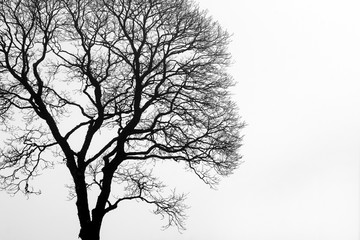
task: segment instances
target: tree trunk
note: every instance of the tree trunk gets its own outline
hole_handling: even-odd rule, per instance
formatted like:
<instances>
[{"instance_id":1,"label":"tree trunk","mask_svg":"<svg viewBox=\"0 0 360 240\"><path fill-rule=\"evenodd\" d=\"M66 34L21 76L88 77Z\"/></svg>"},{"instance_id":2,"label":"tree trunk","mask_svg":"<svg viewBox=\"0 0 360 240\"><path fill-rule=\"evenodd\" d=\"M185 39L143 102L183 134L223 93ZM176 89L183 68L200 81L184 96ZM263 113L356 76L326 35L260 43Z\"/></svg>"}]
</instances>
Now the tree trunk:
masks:
<instances>
[{"instance_id":1,"label":"tree trunk","mask_svg":"<svg viewBox=\"0 0 360 240\"><path fill-rule=\"evenodd\" d=\"M81 240L100 240L100 231L101 223L89 222L86 226L82 227L79 234L79 238L81 238Z\"/></svg>"},{"instance_id":2,"label":"tree trunk","mask_svg":"<svg viewBox=\"0 0 360 240\"><path fill-rule=\"evenodd\" d=\"M75 189L77 198L76 205L78 213L78 217L80 224L80 230L79 237L83 240L100 240L100 231L101 221L95 221L91 218L89 208L87 189L84 175L82 172L76 171L76 174L74 174Z\"/></svg>"},{"instance_id":3,"label":"tree trunk","mask_svg":"<svg viewBox=\"0 0 360 240\"><path fill-rule=\"evenodd\" d=\"M74 178L77 197L77 202L76 202L80 224L81 229L80 230L79 237L83 240L100 240L100 231L103 219L106 212L105 208L111 189L111 185L114 169L108 168L103 168L104 175L103 180L101 192L98 197L97 201L96 206L91 212L91 217L90 214L86 183L83 171L77 174Z\"/></svg>"},{"instance_id":4,"label":"tree trunk","mask_svg":"<svg viewBox=\"0 0 360 240\"><path fill-rule=\"evenodd\" d=\"M104 212L102 211L96 211L96 209L95 208L92 212L93 217L92 221L88 222L87 224L83 224L83 226L81 226L81 228L79 236L82 240L99 240L100 238L100 231L102 223L103 218L104 216Z\"/></svg>"}]
</instances>

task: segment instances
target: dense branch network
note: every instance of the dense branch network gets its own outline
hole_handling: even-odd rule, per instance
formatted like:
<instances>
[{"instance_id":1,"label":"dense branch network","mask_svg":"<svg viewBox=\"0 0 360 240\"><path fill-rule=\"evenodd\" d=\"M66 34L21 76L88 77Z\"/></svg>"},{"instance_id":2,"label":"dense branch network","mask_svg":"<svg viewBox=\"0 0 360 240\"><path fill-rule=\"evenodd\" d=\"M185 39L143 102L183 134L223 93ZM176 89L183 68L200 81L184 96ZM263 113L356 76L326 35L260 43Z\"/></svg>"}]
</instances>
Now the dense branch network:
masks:
<instances>
[{"instance_id":1,"label":"dense branch network","mask_svg":"<svg viewBox=\"0 0 360 240\"><path fill-rule=\"evenodd\" d=\"M5 172L0 178L2 187L13 193L20 191L33 192L29 182L43 168L51 166L55 163L47 152L55 152L63 158L73 178L81 227L85 230L89 222L100 221L105 214L114 209L123 200L138 199L156 206L155 213L168 217L168 224L183 228L185 195L172 192L167 196L161 195L165 185L152 175L147 163L160 160L183 163L203 181L213 187L218 181L218 176L227 176L237 167L240 157L237 152L241 142L240 130L244 124L239 120L234 103L230 99L229 89L233 84L232 78L225 72L231 58L227 49L229 35L215 22L188 0L157 0L97 0L93 1L67 0L12 0L0 2L0 119L5 130L14 132L13 138L1 152L0 170ZM97 186L100 192L94 208L90 212L87 189L91 186ZM111 198L111 183L117 183L123 186L123 195ZM22 121L11 116L23 116Z\"/></svg>"}]
</instances>

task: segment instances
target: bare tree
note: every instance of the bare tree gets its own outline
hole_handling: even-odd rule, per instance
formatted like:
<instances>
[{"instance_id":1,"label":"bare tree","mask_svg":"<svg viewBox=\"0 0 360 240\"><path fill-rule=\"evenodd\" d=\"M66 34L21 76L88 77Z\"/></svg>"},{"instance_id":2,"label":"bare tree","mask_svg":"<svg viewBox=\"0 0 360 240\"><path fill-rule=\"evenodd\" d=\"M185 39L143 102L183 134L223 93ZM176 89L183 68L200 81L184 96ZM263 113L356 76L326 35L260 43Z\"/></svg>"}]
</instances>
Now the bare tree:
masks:
<instances>
[{"instance_id":1,"label":"bare tree","mask_svg":"<svg viewBox=\"0 0 360 240\"><path fill-rule=\"evenodd\" d=\"M226 71L231 58L227 50L229 35L214 21L189 0L0 0L0 116L2 129L11 135L1 150L0 169L0 182L3 189L13 194L20 192L27 194L39 193L32 184L33 178L46 169L64 161L72 177L71 196L75 197L81 229L79 237L84 240L99 239L100 228L104 216L122 201L136 199L154 205L156 213L168 219L166 226L174 225L183 230L186 207L183 202L185 195L166 190L165 185L152 174L152 167L159 161L171 161L185 166L207 184L213 186L217 184L219 176L227 176L237 167L240 157L237 151L241 144L240 130L244 125L239 119L235 105L230 98L229 89L234 83ZM89 202L89 189L97 193L94 207Z\"/></svg>"}]
</instances>

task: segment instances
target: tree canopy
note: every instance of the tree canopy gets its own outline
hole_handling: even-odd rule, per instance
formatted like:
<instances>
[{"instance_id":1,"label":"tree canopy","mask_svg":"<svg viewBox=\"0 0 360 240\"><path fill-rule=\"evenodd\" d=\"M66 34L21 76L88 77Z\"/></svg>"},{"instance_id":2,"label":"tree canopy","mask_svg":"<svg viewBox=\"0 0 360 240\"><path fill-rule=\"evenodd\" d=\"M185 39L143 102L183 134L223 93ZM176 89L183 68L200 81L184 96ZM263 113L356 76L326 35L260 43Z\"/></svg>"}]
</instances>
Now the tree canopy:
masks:
<instances>
[{"instance_id":1,"label":"tree canopy","mask_svg":"<svg viewBox=\"0 0 360 240\"><path fill-rule=\"evenodd\" d=\"M186 0L16 0L0 1L0 117L2 129L10 135L1 148L0 157L0 186L11 193L39 193L31 181L46 168L65 163L73 179L71 195L75 197L81 229L79 237L84 240L99 239L99 233L103 217L125 200L137 199L156 206L155 213L167 217L167 226L173 225L184 229L185 195L170 191L165 194L165 186L151 171L154 161L172 161L184 166L195 174L204 182L212 186L217 184L220 176L228 176L238 165L241 157L238 152L241 142L240 130L245 125L239 118L235 104L230 97L229 89L235 83L227 71L231 58L227 49L230 35L204 11L200 10L194 2ZM89 204L89 190L96 188L98 193L94 207Z\"/></svg>"}]
</instances>

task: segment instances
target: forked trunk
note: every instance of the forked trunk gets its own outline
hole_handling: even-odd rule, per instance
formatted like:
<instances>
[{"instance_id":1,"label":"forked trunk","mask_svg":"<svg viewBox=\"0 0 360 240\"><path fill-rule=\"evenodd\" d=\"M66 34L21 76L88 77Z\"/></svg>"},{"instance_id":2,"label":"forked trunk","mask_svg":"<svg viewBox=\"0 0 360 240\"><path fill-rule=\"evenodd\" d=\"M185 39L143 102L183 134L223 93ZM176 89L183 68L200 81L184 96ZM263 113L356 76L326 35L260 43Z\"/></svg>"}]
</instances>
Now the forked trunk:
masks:
<instances>
[{"instance_id":1,"label":"forked trunk","mask_svg":"<svg viewBox=\"0 0 360 240\"><path fill-rule=\"evenodd\" d=\"M90 223L85 226L81 228L79 235L79 238L82 240L100 240L100 233L101 223L90 222Z\"/></svg>"},{"instance_id":2,"label":"forked trunk","mask_svg":"<svg viewBox=\"0 0 360 240\"><path fill-rule=\"evenodd\" d=\"M76 188L77 199L76 204L78 212L78 217L80 224L80 229L79 238L82 240L100 240L100 230L104 214L104 210L92 210L92 218L90 215L88 200L86 184L83 176L79 174L79 177L77 178L75 183L76 185L75 190Z\"/></svg>"},{"instance_id":3,"label":"forked trunk","mask_svg":"<svg viewBox=\"0 0 360 240\"><path fill-rule=\"evenodd\" d=\"M100 231L103 219L106 213L105 206L109 197L111 189L111 184L114 171L116 168L108 170L110 169L103 169L104 174L103 179L101 192L98 197L97 201L96 206L91 212L91 218L90 214L88 201L86 184L83 176L79 179L77 179L77 203L78 215L80 223L81 229L79 235L80 240L100 240Z\"/></svg>"}]
</instances>

